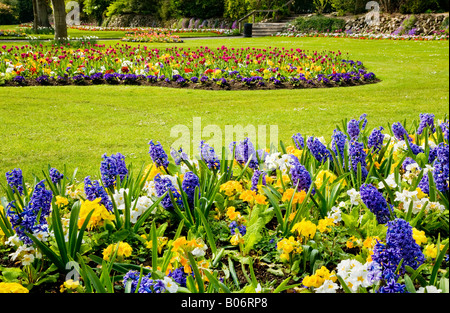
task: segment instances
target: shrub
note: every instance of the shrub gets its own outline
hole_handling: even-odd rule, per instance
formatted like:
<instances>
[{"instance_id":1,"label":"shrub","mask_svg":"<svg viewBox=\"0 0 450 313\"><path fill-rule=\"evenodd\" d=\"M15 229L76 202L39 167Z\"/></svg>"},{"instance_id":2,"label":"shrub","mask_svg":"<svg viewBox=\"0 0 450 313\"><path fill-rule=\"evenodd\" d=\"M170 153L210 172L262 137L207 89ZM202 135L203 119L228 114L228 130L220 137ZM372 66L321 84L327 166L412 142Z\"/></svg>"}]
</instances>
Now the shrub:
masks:
<instances>
[{"instance_id":1,"label":"shrub","mask_svg":"<svg viewBox=\"0 0 450 313\"><path fill-rule=\"evenodd\" d=\"M11 25L15 23L16 22L16 18L14 15L14 14L13 10L11 6L0 2L0 25Z\"/></svg>"},{"instance_id":2,"label":"shrub","mask_svg":"<svg viewBox=\"0 0 450 313\"><path fill-rule=\"evenodd\" d=\"M313 31L322 32L333 32L337 30L343 29L345 26L345 22L343 19L335 18L331 18L323 16L313 16L311 17L299 17L292 23L296 30L300 32L315 32Z\"/></svg>"}]
</instances>

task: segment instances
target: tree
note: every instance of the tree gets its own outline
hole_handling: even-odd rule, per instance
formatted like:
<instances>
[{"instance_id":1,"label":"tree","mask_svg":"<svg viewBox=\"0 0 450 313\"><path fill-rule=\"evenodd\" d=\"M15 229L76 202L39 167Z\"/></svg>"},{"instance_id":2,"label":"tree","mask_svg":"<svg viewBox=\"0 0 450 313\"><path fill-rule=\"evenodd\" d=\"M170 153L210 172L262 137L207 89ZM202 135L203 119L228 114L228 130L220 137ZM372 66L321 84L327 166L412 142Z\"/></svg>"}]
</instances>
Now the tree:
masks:
<instances>
[{"instance_id":1,"label":"tree","mask_svg":"<svg viewBox=\"0 0 450 313\"><path fill-rule=\"evenodd\" d=\"M67 30L66 15L65 6L66 8L65 1L63 0L52 0L53 9L54 15L55 40L63 40L67 39L68 35Z\"/></svg>"}]
</instances>

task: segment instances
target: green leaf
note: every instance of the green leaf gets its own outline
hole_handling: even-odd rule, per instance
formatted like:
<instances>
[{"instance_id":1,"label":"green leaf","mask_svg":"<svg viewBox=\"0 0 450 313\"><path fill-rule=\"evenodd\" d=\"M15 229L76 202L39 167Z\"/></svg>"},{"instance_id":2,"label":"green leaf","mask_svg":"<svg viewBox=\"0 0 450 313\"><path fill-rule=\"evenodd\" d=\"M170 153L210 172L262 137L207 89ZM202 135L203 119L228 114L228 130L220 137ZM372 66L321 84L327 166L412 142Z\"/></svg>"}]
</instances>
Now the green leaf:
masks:
<instances>
[{"instance_id":1,"label":"green leaf","mask_svg":"<svg viewBox=\"0 0 450 313\"><path fill-rule=\"evenodd\" d=\"M340 275L337 275L337 277L342 287L346 294L347 293L353 293L343 279Z\"/></svg>"},{"instance_id":2,"label":"green leaf","mask_svg":"<svg viewBox=\"0 0 450 313\"><path fill-rule=\"evenodd\" d=\"M192 254L193 253L188 252L188 256L190 264L193 270L195 279L196 280L199 293L204 293L204 286L202 278L197 266L197 264Z\"/></svg>"},{"instance_id":3,"label":"green leaf","mask_svg":"<svg viewBox=\"0 0 450 313\"><path fill-rule=\"evenodd\" d=\"M416 293L416 290L413 283L411 279L408 275L404 275L405 284L406 288L409 293Z\"/></svg>"}]
</instances>

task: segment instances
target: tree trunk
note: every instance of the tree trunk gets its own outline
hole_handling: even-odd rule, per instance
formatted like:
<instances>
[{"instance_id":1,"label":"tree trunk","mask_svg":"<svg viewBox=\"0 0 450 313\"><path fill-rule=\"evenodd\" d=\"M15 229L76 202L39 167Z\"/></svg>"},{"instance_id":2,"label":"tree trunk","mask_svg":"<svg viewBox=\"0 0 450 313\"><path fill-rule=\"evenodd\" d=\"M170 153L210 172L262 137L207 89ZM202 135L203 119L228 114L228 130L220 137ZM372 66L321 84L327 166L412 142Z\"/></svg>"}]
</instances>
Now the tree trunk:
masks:
<instances>
[{"instance_id":1,"label":"tree trunk","mask_svg":"<svg viewBox=\"0 0 450 313\"><path fill-rule=\"evenodd\" d=\"M34 0L37 4L38 21L38 26L45 27L51 27L48 16L49 14L49 5L48 0Z\"/></svg>"},{"instance_id":2,"label":"tree trunk","mask_svg":"<svg viewBox=\"0 0 450 313\"><path fill-rule=\"evenodd\" d=\"M67 31L66 16L65 7L65 1L63 0L52 0L54 15L55 40L63 40L67 39L68 36Z\"/></svg>"},{"instance_id":3,"label":"tree trunk","mask_svg":"<svg viewBox=\"0 0 450 313\"><path fill-rule=\"evenodd\" d=\"M34 16L33 23L33 29L36 34L37 31L39 22L38 13L37 4L37 0L32 0L33 8L33 18Z\"/></svg>"}]
</instances>

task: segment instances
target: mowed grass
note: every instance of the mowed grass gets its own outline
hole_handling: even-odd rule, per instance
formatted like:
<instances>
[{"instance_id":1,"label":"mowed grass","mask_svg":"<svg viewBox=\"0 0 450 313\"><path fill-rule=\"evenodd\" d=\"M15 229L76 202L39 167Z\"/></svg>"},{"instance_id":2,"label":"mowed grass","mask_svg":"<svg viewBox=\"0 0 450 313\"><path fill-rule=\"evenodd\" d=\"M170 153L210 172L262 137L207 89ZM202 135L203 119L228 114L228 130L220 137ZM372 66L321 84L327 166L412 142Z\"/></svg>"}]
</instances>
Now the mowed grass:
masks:
<instances>
[{"instance_id":1,"label":"mowed grass","mask_svg":"<svg viewBox=\"0 0 450 313\"><path fill-rule=\"evenodd\" d=\"M449 113L449 42L366 41L349 39L309 38L222 38L207 40L190 40L178 46L187 47L207 46L213 48L223 46L264 48L269 47L302 48L310 51L323 50L342 51L345 58L361 61L383 81L377 84L354 87L323 89L259 91L213 91L130 86L52 87L0 88L0 173L20 167L28 180L33 173L38 174L49 165L62 169L64 164L71 170L78 168L78 177L81 181L87 174L97 178L102 155L120 152L126 156L127 162L139 166L150 161L147 145L150 140L160 141L169 153L169 147L181 136L175 133L171 138L171 129L177 125L186 125L190 130L192 140L193 119L201 117L202 127L217 125L225 134L225 126L266 125L268 134L270 125L278 125L279 138L290 145L292 134L299 132L306 136L323 136L329 141L334 128L345 118L357 118L364 113L368 114L368 128L383 127L398 121L418 119L420 113L434 113L438 119ZM172 46L167 44L154 44L150 46L162 48ZM212 134L206 134L206 128L202 138L208 140ZM114 42L105 42L108 46Z\"/></svg>"}]
</instances>

